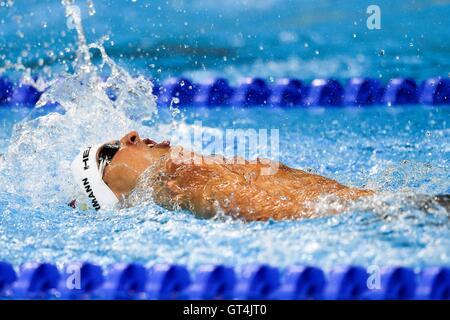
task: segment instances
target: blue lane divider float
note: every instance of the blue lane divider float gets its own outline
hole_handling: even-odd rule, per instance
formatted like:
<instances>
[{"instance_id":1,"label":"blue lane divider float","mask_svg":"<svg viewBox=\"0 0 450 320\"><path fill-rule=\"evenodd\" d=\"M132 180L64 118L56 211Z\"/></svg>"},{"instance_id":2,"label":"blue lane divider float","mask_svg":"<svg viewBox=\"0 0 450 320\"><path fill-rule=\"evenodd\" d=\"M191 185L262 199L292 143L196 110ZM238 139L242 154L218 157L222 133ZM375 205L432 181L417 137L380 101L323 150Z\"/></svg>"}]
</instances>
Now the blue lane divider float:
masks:
<instances>
[{"instance_id":1,"label":"blue lane divider float","mask_svg":"<svg viewBox=\"0 0 450 320\"><path fill-rule=\"evenodd\" d=\"M366 299L389 300L409 300L413 299L434 300L450 300L450 267L429 267L415 270L407 267L392 267L381 269L377 275L360 266L348 266L336 267L326 271L316 267L298 265L281 269L264 264L248 265L238 268L222 265L204 265L191 272L184 265L160 264L147 268L138 263L117 263L106 268L87 262L78 262L67 264L60 271L55 265L48 263L24 263L17 271L8 262L0 262L0 299L164 299L190 299L201 300L224 299L276 299L289 300L304 299L357 300Z\"/></svg>"},{"instance_id":2,"label":"blue lane divider float","mask_svg":"<svg viewBox=\"0 0 450 320\"><path fill-rule=\"evenodd\" d=\"M12 295L12 288L13 284L17 281L17 276L13 268L10 264L3 262L0 261L0 297L4 297Z\"/></svg>"},{"instance_id":3,"label":"blue lane divider float","mask_svg":"<svg viewBox=\"0 0 450 320\"><path fill-rule=\"evenodd\" d=\"M442 267L426 268L420 272L419 286L416 293L416 298L420 299L441 300L450 300L450 268Z\"/></svg>"},{"instance_id":4,"label":"blue lane divider float","mask_svg":"<svg viewBox=\"0 0 450 320\"><path fill-rule=\"evenodd\" d=\"M16 104L21 105L29 105L34 106L39 99L41 95L41 94L37 89L30 85L20 84L14 88L12 92L11 101Z\"/></svg>"},{"instance_id":5,"label":"blue lane divider float","mask_svg":"<svg viewBox=\"0 0 450 320\"><path fill-rule=\"evenodd\" d=\"M288 268L285 272L284 278L280 287L277 293L277 298L283 300L316 300L323 299L326 280L325 273L319 268L308 266L293 266Z\"/></svg>"},{"instance_id":6,"label":"blue lane divider float","mask_svg":"<svg viewBox=\"0 0 450 320\"><path fill-rule=\"evenodd\" d=\"M229 104L234 93L234 89L232 88L227 80L223 78L219 78L215 79L209 80L197 85L196 92L194 100L195 105L203 106L207 106L228 105Z\"/></svg>"},{"instance_id":7,"label":"blue lane divider float","mask_svg":"<svg viewBox=\"0 0 450 320\"><path fill-rule=\"evenodd\" d=\"M176 99L176 104L183 105L192 105L193 103L197 88L189 79L185 78L169 78L164 84L164 86L157 87L154 92L158 97L159 104L164 106L169 105Z\"/></svg>"},{"instance_id":8,"label":"blue lane divider float","mask_svg":"<svg viewBox=\"0 0 450 320\"><path fill-rule=\"evenodd\" d=\"M344 93L344 89L341 84L337 81L333 79L316 79L312 81L307 98L306 96L305 105L310 106L337 106L342 105L342 100Z\"/></svg>"},{"instance_id":9,"label":"blue lane divider float","mask_svg":"<svg viewBox=\"0 0 450 320\"><path fill-rule=\"evenodd\" d=\"M308 83L297 79L279 79L270 83L261 78L247 78L235 86L231 86L227 80L222 78L213 79L200 83L195 83L186 78L169 78L160 85L156 84L154 88L154 94L158 96L158 104L162 107L174 104L182 106L224 106L229 105L245 107L256 105L262 105L282 107L303 106L368 106L376 104L384 104L389 106L415 104L440 105L450 104L450 78L442 78L438 77L427 79L419 84L414 80L409 78L397 78L391 79L384 85L378 79L364 78L352 78L342 82L332 79L315 79ZM42 93L31 86L23 84L14 85L7 78L0 78L0 105L34 106ZM113 101L115 97L113 92L106 92Z\"/></svg>"},{"instance_id":10,"label":"blue lane divider float","mask_svg":"<svg viewBox=\"0 0 450 320\"><path fill-rule=\"evenodd\" d=\"M52 299L58 297L58 293L59 281L61 276L56 266L48 263L24 263L21 267L16 280L13 285L12 290L12 294L14 298L23 299Z\"/></svg>"},{"instance_id":11,"label":"blue lane divider float","mask_svg":"<svg viewBox=\"0 0 450 320\"><path fill-rule=\"evenodd\" d=\"M242 106L261 105L267 104L269 100L271 93L271 89L263 79L259 78L246 78L236 89L231 102L234 105Z\"/></svg>"},{"instance_id":12,"label":"blue lane divider float","mask_svg":"<svg viewBox=\"0 0 450 320\"><path fill-rule=\"evenodd\" d=\"M419 102L425 104L437 105L444 104L450 104L450 79L446 78L447 79L439 78L432 78L426 80L423 82L419 91L421 93L419 97Z\"/></svg>"},{"instance_id":13,"label":"blue lane divider float","mask_svg":"<svg viewBox=\"0 0 450 320\"><path fill-rule=\"evenodd\" d=\"M269 102L271 105L287 107L288 106L294 106L301 105L306 97L309 89L303 82L297 79L278 79L272 87L272 90Z\"/></svg>"},{"instance_id":14,"label":"blue lane divider float","mask_svg":"<svg viewBox=\"0 0 450 320\"><path fill-rule=\"evenodd\" d=\"M90 299L94 299L103 295L100 291L104 285L105 279L102 268L100 266L87 262L75 262L65 266L59 284L59 290L62 299L73 300Z\"/></svg>"},{"instance_id":15,"label":"blue lane divider float","mask_svg":"<svg viewBox=\"0 0 450 320\"><path fill-rule=\"evenodd\" d=\"M324 298L330 300L362 300L367 288L367 283L368 275L365 269L359 266L345 266L343 267L336 267L329 272L327 279L327 285L324 291Z\"/></svg>"},{"instance_id":16,"label":"blue lane divider float","mask_svg":"<svg viewBox=\"0 0 450 320\"><path fill-rule=\"evenodd\" d=\"M391 105L406 104L411 104L418 103L418 88L416 82L412 79L408 79L396 78L390 80L386 86L384 90L384 94L381 102Z\"/></svg>"},{"instance_id":17,"label":"blue lane divider float","mask_svg":"<svg viewBox=\"0 0 450 320\"><path fill-rule=\"evenodd\" d=\"M343 100L344 105L356 106L360 105L361 106L373 105L380 101L384 93L383 88L381 84L378 80L374 79L366 78L353 78L348 81L344 95Z\"/></svg>"},{"instance_id":18,"label":"blue lane divider float","mask_svg":"<svg viewBox=\"0 0 450 320\"><path fill-rule=\"evenodd\" d=\"M247 265L242 268L234 291L234 297L243 300L260 300L275 299L277 290L280 285L280 273L278 269L267 265Z\"/></svg>"},{"instance_id":19,"label":"blue lane divider float","mask_svg":"<svg viewBox=\"0 0 450 320\"><path fill-rule=\"evenodd\" d=\"M390 268L386 268L381 270L379 287L375 287L365 293L365 297L369 299L386 300L410 300L414 298L417 287L416 273L412 269L400 267L392 267Z\"/></svg>"},{"instance_id":20,"label":"blue lane divider float","mask_svg":"<svg viewBox=\"0 0 450 320\"><path fill-rule=\"evenodd\" d=\"M132 263L128 264L124 263L119 263L108 267L107 276L103 285L99 290L101 298L124 300L141 299L145 297L145 292L148 276L148 272L145 267L137 263Z\"/></svg>"}]
</instances>

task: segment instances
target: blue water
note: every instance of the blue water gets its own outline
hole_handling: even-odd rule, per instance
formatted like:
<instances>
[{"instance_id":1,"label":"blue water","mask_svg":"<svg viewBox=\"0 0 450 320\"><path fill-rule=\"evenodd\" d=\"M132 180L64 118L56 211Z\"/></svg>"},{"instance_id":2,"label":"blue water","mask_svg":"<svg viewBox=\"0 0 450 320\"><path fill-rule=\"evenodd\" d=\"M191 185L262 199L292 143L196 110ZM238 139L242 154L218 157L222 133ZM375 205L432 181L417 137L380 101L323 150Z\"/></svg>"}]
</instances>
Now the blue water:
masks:
<instances>
[{"instance_id":1,"label":"blue water","mask_svg":"<svg viewBox=\"0 0 450 320\"><path fill-rule=\"evenodd\" d=\"M399 107L376 106L367 108L237 108L185 109L182 113L188 126L201 119L203 126L213 129L242 128L280 129L280 162L323 175L352 186L373 188L382 194L369 202L356 205L341 215L296 221L245 223L239 221L201 220L189 213L168 211L152 204L126 209L95 213L71 210L66 204L72 195L63 185L71 183L64 171L77 150L67 152L73 142L73 150L87 142L73 133L70 118L41 119L37 122L28 122L18 139L12 138L14 124L22 125L31 109L0 107L0 163L7 161L8 167L0 173L0 258L17 264L32 260L62 263L74 260L90 260L104 265L119 261L138 261L148 265L160 262L186 263L191 267L204 263L224 263L236 265L263 261L277 266L304 263L327 267L343 264L424 266L450 264L449 217L441 207L426 213L415 207L405 195L450 193L450 107L403 106ZM299 78L369 76L385 79L400 75L421 79L437 75L446 76L450 71L449 4L442 1L404 1L395 5L390 1L377 1L382 9L382 30L370 32L365 26L367 1L346 1L338 4L334 1L237 1L141 1L131 2L95 1L96 15L88 16L85 1L77 3L82 7L84 28L89 41L94 41L108 33L111 38L104 44L111 58L134 75L142 74L160 80L170 76L184 75L198 79L220 74L236 81L242 76L284 77L295 76ZM22 64L46 79L55 79L73 59L76 46L74 31L67 31L62 5L51 1L14 1L12 8L0 7L0 62L21 60ZM169 132L159 129L171 119L167 111L161 111L158 117L140 129L159 138L170 137ZM89 139L108 140L110 134L124 134L129 127L128 121L122 129L106 133L85 123L80 132L93 131ZM18 73L10 70L7 75L14 78Z\"/></svg>"},{"instance_id":2,"label":"blue water","mask_svg":"<svg viewBox=\"0 0 450 320\"><path fill-rule=\"evenodd\" d=\"M105 44L110 55L134 73L144 73L158 79L183 73L201 78L210 74L224 74L229 78L236 79L241 76L261 76L268 77L295 76L300 78L366 76L387 78L406 75L418 79L434 76L446 76L450 71L450 37L448 32L450 9L449 1L435 0L407 0L396 2L380 0L375 3L381 7L381 30L368 30L366 26L366 10L371 1L351 0L337 2L332 0L238 0L208 1L204 0L104 1L96 0L95 4L96 14L89 17L85 0L76 2L83 10L85 31L88 39L95 40L106 34L112 37ZM4 58L15 61L19 58L27 65L38 71L50 66L51 70L61 69L66 66L66 58L73 57L75 48L75 34L67 30L65 17L60 1L44 0L14 1L12 8L0 7L0 52Z\"/></svg>"}]
</instances>

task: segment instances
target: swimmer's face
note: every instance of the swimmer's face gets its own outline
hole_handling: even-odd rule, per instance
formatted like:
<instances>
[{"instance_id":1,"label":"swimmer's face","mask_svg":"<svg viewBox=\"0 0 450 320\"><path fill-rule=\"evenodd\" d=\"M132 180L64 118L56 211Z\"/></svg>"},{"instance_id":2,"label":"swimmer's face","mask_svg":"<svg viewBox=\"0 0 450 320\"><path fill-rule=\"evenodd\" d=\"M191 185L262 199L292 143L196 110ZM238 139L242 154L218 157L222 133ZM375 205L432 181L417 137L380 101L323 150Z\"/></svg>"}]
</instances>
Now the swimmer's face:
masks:
<instances>
[{"instance_id":1,"label":"swimmer's face","mask_svg":"<svg viewBox=\"0 0 450 320\"><path fill-rule=\"evenodd\" d=\"M137 183L139 177L148 167L154 163L170 150L170 144L167 140L161 143L157 143L149 139L141 139L136 131L132 131L120 139L120 149L116 152L111 161L106 167L103 174L103 179L105 182L118 197L129 194L133 190Z\"/></svg>"}]
</instances>

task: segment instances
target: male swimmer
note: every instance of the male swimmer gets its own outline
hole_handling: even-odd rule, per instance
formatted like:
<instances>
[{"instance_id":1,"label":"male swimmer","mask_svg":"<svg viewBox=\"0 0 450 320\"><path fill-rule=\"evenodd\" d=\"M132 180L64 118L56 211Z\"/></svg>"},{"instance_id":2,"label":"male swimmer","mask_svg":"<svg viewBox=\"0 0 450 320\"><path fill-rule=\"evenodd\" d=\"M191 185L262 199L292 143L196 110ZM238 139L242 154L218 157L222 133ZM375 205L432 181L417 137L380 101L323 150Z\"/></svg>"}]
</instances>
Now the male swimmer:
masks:
<instances>
[{"instance_id":1,"label":"male swimmer","mask_svg":"<svg viewBox=\"0 0 450 320\"><path fill-rule=\"evenodd\" d=\"M77 183L88 198L90 206L97 210L104 208L110 208L119 203L127 203L127 199L134 190L138 189L149 194L156 204L171 210L186 209L201 217L207 218L222 214L249 221L275 219L297 219L314 215L314 202L324 195L333 197L344 204L365 197L373 195L374 191L348 187L328 178L291 168L285 165L265 159L254 161L231 161L222 157L198 155L181 147L171 147L168 141L157 143L149 139L141 139L137 132L132 131L119 140L83 149L72 164L72 170ZM437 202L449 206L449 196L434 197Z\"/></svg>"}]
</instances>

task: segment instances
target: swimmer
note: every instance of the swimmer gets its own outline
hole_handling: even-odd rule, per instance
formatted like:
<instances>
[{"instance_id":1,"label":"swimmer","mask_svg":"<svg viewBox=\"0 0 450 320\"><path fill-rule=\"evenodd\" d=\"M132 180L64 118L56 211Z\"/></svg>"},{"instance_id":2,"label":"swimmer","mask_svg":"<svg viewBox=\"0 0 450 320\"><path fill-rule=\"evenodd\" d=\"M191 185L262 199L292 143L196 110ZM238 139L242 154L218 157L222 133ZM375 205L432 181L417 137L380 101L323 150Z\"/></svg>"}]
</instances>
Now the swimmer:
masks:
<instances>
[{"instance_id":1,"label":"swimmer","mask_svg":"<svg viewBox=\"0 0 450 320\"><path fill-rule=\"evenodd\" d=\"M184 209L193 212L197 217L208 218L221 214L248 221L295 219L315 216L314 202L325 196L329 196L343 204L373 195L374 191L345 186L334 180L287 166L283 164L265 159L259 159L252 161L237 158L231 159L215 156L202 156L178 146L172 147L168 141L157 143L149 138L141 139L137 132L132 131L119 140L87 148L81 151L72 164L72 170L76 181L94 209L110 208L119 203L126 205L131 194L137 190L145 192L159 205L170 210ZM448 205L448 195L435 200ZM70 205L75 206L75 200Z\"/></svg>"}]
</instances>

